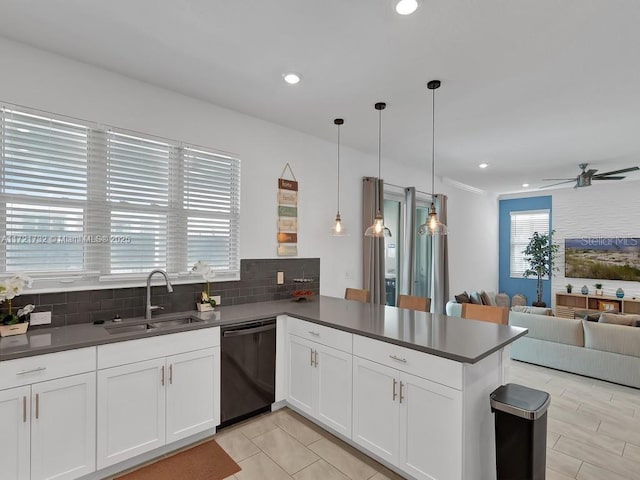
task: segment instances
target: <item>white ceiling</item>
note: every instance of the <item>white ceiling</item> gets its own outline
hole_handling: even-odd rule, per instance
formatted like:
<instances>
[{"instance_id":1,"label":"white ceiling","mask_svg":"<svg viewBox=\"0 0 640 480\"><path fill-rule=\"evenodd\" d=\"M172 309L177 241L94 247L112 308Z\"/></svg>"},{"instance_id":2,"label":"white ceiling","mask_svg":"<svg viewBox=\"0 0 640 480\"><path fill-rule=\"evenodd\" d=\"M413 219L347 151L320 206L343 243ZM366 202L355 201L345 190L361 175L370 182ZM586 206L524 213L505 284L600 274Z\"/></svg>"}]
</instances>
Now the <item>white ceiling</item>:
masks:
<instances>
[{"instance_id":1,"label":"white ceiling","mask_svg":"<svg viewBox=\"0 0 640 480\"><path fill-rule=\"evenodd\" d=\"M333 117L344 116L343 143L377 155L377 114L372 104L385 100L389 105L383 116L383 157L427 168L431 146L431 97L425 84L434 77L444 82L436 97L437 174L483 189L501 192L519 191L523 182L539 187L541 178L576 176L578 163L586 162L601 171L640 164L640 2L636 0L422 0L417 13L403 18L395 13L392 0L2 0L0 4L0 35L334 141ZM302 73L303 81L295 87L285 85L280 75L290 69ZM485 171L476 168L481 161L491 164Z\"/></svg>"}]
</instances>

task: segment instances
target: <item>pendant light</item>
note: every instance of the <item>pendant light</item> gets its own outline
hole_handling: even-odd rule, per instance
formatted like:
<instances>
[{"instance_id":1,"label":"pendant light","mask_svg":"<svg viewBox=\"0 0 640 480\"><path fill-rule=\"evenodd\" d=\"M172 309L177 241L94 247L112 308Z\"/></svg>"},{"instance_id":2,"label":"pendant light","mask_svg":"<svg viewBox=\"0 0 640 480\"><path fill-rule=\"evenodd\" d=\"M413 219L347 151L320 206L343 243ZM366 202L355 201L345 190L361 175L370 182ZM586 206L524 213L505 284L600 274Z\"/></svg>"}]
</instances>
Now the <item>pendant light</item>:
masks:
<instances>
[{"instance_id":1,"label":"pendant light","mask_svg":"<svg viewBox=\"0 0 640 480\"><path fill-rule=\"evenodd\" d=\"M376 213L373 224L365 230L365 236L378 238L383 237L391 237L391 231L384 225L384 221L379 202L380 195L376 187L376 193L375 197L376 201ZM379 181L381 178L381 118L382 112L386 107L386 103L382 102L378 102L374 106L376 110L378 110L379 115L378 142L378 169L377 186L379 186Z\"/></svg>"},{"instance_id":2,"label":"pendant light","mask_svg":"<svg viewBox=\"0 0 640 480\"><path fill-rule=\"evenodd\" d=\"M344 120L340 118L334 119L334 123L337 127L337 211L332 232L332 236L344 236L347 234L342 224L340 212L340 126L344 124Z\"/></svg>"},{"instance_id":3,"label":"pendant light","mask_svg":"<svg viewBox=\"0 0 640 480\"><path fill-rule=\"evenodd\" d=\"M429 235L433 236L438 235L447 235L447 228L445 224L440 222L438 218L433 200L433 196L435 195L435 90L441 86L441 82L438 80L433 80L427 83L427 88L432 91L432 170L432 181L431 190L432 200L427 219L424 224L420 225L418 232L421 235Z\"/></svg>"}]
</instances>

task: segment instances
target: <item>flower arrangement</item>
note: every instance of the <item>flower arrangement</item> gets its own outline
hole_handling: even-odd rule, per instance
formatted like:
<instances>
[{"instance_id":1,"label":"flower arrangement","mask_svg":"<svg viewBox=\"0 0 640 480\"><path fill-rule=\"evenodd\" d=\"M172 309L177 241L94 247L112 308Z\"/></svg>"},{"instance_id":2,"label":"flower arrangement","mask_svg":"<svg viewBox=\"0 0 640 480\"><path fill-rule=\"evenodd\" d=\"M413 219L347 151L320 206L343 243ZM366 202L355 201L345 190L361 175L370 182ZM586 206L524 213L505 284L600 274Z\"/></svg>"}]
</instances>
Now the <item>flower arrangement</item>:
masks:
<instances>
[{"instance_id":1,"label":"flower arrangement","mask_svg":"<svg viewBox=\"0 0 640 480\"><path fill-rule=\"evenodd\" d=\"M0 303L7 301L8 307L8 313L2 315L2 324L9 325L18 323L24 321L27 315L33 311L35 307L31 304L26 305L18 310L17 314L14 314L12 308L12 302L15 297L20 295L25 288L31 287L33 280L28 276L20 274L17 274L12 277L0 282Z\"/></svg>"},{"instance_id":2,"label":"flower arrangement","mask_svg":"<svg viewBox=\"0 0 640 480\"><path fill-rule=\"evenodd\" d=\"M192 271L202 276L207 283L206 291L201 291L201 298L198 304L198 310L201 311L213 310L217 303L210 293L210 282L213 281L216 275L215 271L206 263L202 261L198 261L193 265ZM202 307L206 305L206 309Z\"/></svg>"}]
</instances>

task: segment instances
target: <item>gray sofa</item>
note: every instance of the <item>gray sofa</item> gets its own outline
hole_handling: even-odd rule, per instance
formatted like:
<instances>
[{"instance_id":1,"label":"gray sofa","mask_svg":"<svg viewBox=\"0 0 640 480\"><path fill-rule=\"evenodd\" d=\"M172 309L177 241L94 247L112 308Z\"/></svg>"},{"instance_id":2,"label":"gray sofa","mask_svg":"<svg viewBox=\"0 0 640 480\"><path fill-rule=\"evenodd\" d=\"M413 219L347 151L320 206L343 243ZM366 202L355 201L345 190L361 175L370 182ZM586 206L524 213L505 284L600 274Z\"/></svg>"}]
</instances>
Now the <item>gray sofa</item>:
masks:
<instances>
[{"instance_id":1,"label":"gray sofa","mask_svg":"<svg viewBox=\"0 0 640 480\"><path fill-rule=\"evenodd\" d=\"M582 375L633 387L640 388L640 328L631 326L594 322L578 319L569 319L558 317L510 311L508 324L529 329L528 334L511 344L511 358L522 361ZM460 316L460 304L451 303L447 308L447 315Z\"/></svg>"}]
</instances>

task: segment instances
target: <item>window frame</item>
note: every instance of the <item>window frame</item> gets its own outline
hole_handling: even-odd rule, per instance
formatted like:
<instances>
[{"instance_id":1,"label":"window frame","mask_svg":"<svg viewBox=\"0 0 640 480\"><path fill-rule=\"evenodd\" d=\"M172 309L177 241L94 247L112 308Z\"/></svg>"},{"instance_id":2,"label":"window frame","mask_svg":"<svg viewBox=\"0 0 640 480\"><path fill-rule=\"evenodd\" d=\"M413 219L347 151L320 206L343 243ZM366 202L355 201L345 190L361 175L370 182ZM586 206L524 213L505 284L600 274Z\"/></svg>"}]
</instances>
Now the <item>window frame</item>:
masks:
<instances>
[{"instance_id":1,"label":"window frame","mask_svg":"<svg viewBox=\"0 0 640 480\"><path fill-rule=\"evenodd\" d=\"M5 119L13 112L26 115L34 115L54 122L68 122L86 129L86 200L60 198L57 194L50 199L50 205L81 206L83 213L82 237L102 235L110 236L113 228L111 217L114 211L130 211L159 212L165 216L166 230L164 267L174 283L198 283L204 280L191 272L191 265L186 265L189 257L188 219L202 213L213 222L218 221L219 215L201 210L190 210L185 200L187 189L185 181L186 158L191 151L201 152L214 159L221 159L230 166L228 175L223 177L223 182L229 182L231 193L228 198L231 208L229 213L220 216L224 218L223 229L228 224L221 252L229 252L227 263L218 263L216 281L240 280L240 198L241 162L237 155L219 150L160 137L24 107L3 103L0 107L0 174L5 170L5 146L10 138L5 130ZM129 136L147 141L164 143L170 148L167 185L167 205L138 205L125 202L110 202L108 178L109 163L108 146L109 138L112 134ZM83 242L83 260L81 270L18 270L34 278L34 285L29 291L35 293L142 286L151 270L129 273L112 273L111 247L109 243L98 244ZM0 185L0 237L7 239L7 205L21 203L20 194L4 192L4 176ZM0 246L0 280L14 276L18 271L7 271L6 243ZM41 206L47 204L47 199L25 195L25 200L34 205Z\"/></svg>"},{"instance_id":2,"label":"window frame","mask_svg":"<svg viewBox=\"0 0 640 480\"><path fill-rule=\"evenodd\" d=\"M541 234L548 234L551 230L551 209L537 209L535 210L522 210L510 212L509 242L509 277L524 279L523 273L526 269L526 267L521 271L516 270L514 273L515 251L516 245L520 247L518 251L518 262L525 264L523 250L525 249L532 234L536 231ZM546 230L542 231L540 228L541 222L529 223L529 225L526 241L518 241L514 246L514 217L536 216L539 215L546 215L546 223L545 221ZM548 280L548 276L542 278Z\"/></svg>"}]
</instances>

